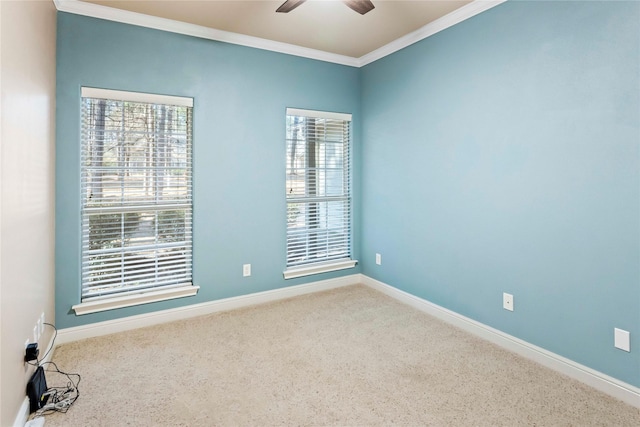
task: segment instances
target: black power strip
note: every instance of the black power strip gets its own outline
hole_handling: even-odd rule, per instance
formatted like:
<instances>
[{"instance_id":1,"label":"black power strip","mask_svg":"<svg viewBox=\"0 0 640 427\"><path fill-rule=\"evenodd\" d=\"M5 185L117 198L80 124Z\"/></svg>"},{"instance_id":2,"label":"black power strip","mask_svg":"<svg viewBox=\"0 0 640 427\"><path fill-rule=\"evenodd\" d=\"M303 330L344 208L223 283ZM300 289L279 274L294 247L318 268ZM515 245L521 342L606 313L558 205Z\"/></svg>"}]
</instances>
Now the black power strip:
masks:
<instances>
[{"instance_id":1,"label":"black power strip","mask_svg":"<svg viewBox=\"0 0 640 427\"><path fill-rule=\"evenodd\" d=\"M27 393L30 403L30 412L33 413L40 409L46 404L50 394L46 394L47 390L47 387L44 369L40 365L36 370L27 384Z\"/></svg>"}]
</instances>

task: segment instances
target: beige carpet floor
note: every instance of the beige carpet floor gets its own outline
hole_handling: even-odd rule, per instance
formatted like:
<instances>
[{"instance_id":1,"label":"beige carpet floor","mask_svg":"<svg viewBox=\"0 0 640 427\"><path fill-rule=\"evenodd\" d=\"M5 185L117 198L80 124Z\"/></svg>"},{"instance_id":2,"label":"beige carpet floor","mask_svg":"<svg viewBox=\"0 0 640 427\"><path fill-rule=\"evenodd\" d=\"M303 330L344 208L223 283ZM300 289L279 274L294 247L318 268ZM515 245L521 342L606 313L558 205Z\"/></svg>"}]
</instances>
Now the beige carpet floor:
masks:
<instances>
[{"instance_id":1,"label":"beige carpet floor","mask_svg":"<svg viewBox=\"0 0 640 427\"><path fill-rule=\"evenodd\" d=\"M264 305L75 342L56 348L53 359L62 370L81 373L80 398L66 414L47 415L45 426L309 426L339 425L366 426L640 426L640 410L433 318L360 284Z\"/></svg>"}]
</instances>

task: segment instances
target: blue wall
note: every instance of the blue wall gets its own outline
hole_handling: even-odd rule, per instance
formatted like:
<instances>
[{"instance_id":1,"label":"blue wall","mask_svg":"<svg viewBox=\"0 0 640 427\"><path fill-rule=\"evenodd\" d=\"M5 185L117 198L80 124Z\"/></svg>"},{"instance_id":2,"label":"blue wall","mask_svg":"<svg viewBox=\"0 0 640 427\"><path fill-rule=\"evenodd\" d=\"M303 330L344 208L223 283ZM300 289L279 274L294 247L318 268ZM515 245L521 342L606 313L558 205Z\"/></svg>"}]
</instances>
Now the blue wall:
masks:
<instances>
[{"instance_id":1,"label":"blue wall","mask_svg":"<svg viewBox=\"0 0 640 427\"><path fill-rule=\"evenodd\" d=\"M362 261L365 274L631 384L640 387L640 65L640 3L634 2L508 2L362 68L362 182ZM631 330L631 353L613 348L613 327ZM515 312L502 309L502 292L514 294ZM374 265L375 253L382 253L382 266Z\"/></svg>"},{"instance_id":2,"label":"blue wall","mask_svg":"<svg viewBox=\"0 0 640 427\"><path fill-rule=\"evenodd\" d=\"M69 14L58 13L57 69L56 234L56 324L61 328L278 288L360 272L360 267L339 272L285 281L282 276L286 254L285 155L285 108L290 107L353 113L354 122L360 122L359 70L354 68ZM194 283L201 287L198 296L76 317L70 307L80 302L80 235L79 146L80 86L94 87L194 97ZM354 187L359 188L359 125L353 128L354 158ZM243 263L252 263L252 277L242 278ZM358 258L360 237L356 225L354 254ZM355 223L360 222L357 196L354 201Z\"/></svg>"},{"instance_id":3,"label":"blue wall","mask_svg":"<svg viewBox=\"0 0 640 427\"><path fill-rule=\"evenodd\" d=\"M369 65L358 69L62 13L58 21L56 285L56 321L61 328L360 272L629 383L640 387L640 29L639 2L522 2L510 1ZM81 85L194 97L195 210L194 281L202 288L196 297L77 317L69 309L80 299L79 93ZM282 279L285 252L284 151L284 113L286 106L354 113L355 254L362 264L354 270L288 281ZM631 330L631 354L613 348L613 327ZM502 310L502 292L515 295L515 312ZM253 264L253 277L241 278L241 264ZM374 265L374 253L382 253L382 266Z\"/></svg>"}]
</instances>

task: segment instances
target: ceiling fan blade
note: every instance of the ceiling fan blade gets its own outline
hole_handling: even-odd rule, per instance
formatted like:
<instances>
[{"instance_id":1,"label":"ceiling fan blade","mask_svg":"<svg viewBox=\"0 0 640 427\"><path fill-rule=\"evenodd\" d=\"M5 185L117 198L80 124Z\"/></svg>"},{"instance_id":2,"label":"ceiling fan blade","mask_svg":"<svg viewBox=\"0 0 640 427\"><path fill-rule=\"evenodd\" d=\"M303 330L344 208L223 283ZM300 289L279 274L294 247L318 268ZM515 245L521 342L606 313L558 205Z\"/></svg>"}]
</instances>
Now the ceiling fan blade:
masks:
<instances>
[{"instance_id":1,"label":"ceiling fan blade","mask_svg":"<svg viewBox=\"0 0 640 427\"><path fill-rule=\"evenodd\" d=\"M343 0L346 5L355 11L363 15L370 11L374 9L375 7L371 1L367 0Z\"/></svg>"},{"instance_id":2,"label":"ceiling fan blade","mask_svg":"<svg viewBox=\"0 0 640 427\"><path fill-rule=\"evenodd\" d=\"M307 0L286 0L276 11L276 12L287 13L296 8L306 1Z\"/></svg>"}]
</instances>

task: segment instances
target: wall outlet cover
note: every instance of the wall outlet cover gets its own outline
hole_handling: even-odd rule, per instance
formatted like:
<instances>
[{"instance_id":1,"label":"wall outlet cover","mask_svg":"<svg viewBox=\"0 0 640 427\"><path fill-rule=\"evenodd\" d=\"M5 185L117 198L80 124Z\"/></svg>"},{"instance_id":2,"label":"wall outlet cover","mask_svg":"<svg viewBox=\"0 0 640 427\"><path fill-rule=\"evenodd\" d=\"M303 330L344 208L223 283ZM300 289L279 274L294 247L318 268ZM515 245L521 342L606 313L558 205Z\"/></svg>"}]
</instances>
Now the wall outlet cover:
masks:
<instances>
[{"instance_id":1,"label":"wall outlet cover","mask_svg":"<svg viewBox=\"0 0 640 427\"><path fill-rule=\"evenodd\" d=\"M614 328L614 346L619 349L625 351L630 352L630 334L628 331L616 328Z\"/></svg>"},{"instance_id":2,"label":"wall outlet cover","mask_svg":"<svg viewBox=\"0 0 640 427\"><path fill-rule=\"evenodd\" d=\"M514 306L513 295L507 293L503 293L503 308L510 311L514 311Z\"/></svg>"}]
</instances>

